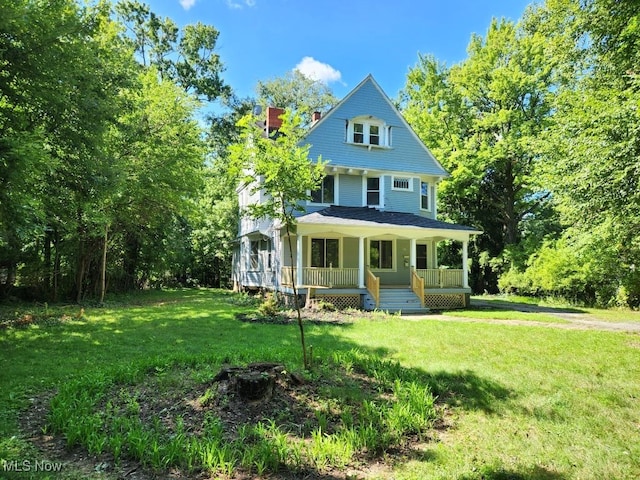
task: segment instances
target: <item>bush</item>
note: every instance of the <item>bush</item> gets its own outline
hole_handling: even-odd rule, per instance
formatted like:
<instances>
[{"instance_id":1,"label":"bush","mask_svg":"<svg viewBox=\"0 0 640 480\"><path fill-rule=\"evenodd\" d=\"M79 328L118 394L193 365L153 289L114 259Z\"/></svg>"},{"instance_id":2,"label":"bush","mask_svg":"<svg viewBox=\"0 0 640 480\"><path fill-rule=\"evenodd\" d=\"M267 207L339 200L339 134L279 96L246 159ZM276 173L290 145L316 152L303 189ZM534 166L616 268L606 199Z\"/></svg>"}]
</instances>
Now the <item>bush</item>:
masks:
<instances>
[{"instance_id":1,"label":"bush","mask_svg":"<svg viewBox=\"0 0 640 480\"><path fill-rule=\"evenodd\" d=\"M266 317L275 317L279 310L278 303L274 296L270 295L263 302L258 308L259 314Z\"/></svg>"}]
</instances>

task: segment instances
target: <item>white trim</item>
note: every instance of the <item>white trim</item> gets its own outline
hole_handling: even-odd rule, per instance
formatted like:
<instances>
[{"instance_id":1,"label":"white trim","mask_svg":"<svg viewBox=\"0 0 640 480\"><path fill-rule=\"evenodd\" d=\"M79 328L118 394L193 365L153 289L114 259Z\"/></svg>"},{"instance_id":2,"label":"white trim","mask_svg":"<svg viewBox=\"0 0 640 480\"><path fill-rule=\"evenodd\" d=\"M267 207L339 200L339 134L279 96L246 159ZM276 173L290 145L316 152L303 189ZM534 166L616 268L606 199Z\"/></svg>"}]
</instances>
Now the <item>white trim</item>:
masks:
<instances>
[{"instance_id":1,"label":"white trim","mask_svg":"<svg viewBox=\"0 0 640 480\"><path fill-rule=\"evenodd\" d=\"M296 286L298 287L302 285L303 281L303 245L302 236L299 232L296 237Z\"/></svg>"},{"instance_id":2,"label":"white trim","mask_svg":"<svg viewBox=\"0 0 640 480\"><path fill-rule=\"evenodd\" d=\"M437 219L437 204L438 206L437 199L437 189L438 183L434 183L433 188L433 202L432 206L433 216L434 219Z\"/></svg>"},{"instance_id":3,"label":"white trim","mask_svg":"<svg viewBox=\"0 0 640 480\"><path fill-rule=\"evenodd\" d=\"M463 288L469 288L468 275L468 241L463 241L462 254L463 279Z\"/></svg>"},{"instance_id":4,"label":"white trim","mask_svg":"<svg viewBox=\"0 0 640 480\"><path fill-rule=\"evenodd\" d=\"M360 236L358 237L359 255L358 267L359 269L359 288L365 288L365 237Z\"/></svg>"}]
</instances>

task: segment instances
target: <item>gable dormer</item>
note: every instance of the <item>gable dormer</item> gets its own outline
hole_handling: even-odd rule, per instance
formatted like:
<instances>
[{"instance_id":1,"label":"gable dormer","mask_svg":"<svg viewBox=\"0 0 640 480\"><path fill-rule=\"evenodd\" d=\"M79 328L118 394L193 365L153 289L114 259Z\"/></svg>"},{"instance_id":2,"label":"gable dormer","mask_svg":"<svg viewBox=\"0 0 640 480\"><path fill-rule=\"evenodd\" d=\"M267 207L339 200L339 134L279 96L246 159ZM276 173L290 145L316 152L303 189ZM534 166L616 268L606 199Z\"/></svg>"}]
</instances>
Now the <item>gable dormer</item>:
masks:
<instances>
[{"instance_id":1,"label":"gable dormer","mask_svg":"<svg viewBox=\"0 0 640 480\"><path fill-rule=\"evenodd\" d=\"M304 141L310 144L310 157L315 159L319 156L328 161L332 167L383 172L397 172L418 177L424 176L443 178L449 175L418 137L374 79L370 74L342 100L326 114L312 125Z\"/></svg>"}]
</instances>

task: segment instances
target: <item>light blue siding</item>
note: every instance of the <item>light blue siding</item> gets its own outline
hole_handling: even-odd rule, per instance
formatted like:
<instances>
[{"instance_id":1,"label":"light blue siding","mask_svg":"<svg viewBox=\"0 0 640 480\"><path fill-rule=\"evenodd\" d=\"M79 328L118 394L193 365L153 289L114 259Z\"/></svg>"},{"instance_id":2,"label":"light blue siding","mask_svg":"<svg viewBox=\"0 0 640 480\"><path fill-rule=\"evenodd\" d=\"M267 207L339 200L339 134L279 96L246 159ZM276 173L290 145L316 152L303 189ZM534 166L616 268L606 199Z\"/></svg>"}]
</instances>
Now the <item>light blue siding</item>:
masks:
<instances>
[{"instance_id":1,"label":"light blue siding","mask_svg":"<svg viewBox=\"0 0 640 480\"><path fill-rule=\"evenodd\" d=\"M314 159L321 155L330 164L365 169L395 171L426 175L443 176L447 174L419 140L409 129L396 110L378 89L370 76L356 90L334 109L310 131L304 141L311 144L310 158ZM352 118L364 115L376 117L391 126L392 136L391 148L369 148L365 146L346 143L347 122Z\"/></svg>"},{"instance_id":2,"label":"light blue siding","mask_svg":"<svg viewBox=\"0 0 640 480\"><path fill-rule=\"evenodd\" d=\"M345 175L339 175L339 200L341 206L359 207L362 206L363 199L362 192L362 186L363 182L361 176L351 175Z\"/></svg>"}]
</instances>

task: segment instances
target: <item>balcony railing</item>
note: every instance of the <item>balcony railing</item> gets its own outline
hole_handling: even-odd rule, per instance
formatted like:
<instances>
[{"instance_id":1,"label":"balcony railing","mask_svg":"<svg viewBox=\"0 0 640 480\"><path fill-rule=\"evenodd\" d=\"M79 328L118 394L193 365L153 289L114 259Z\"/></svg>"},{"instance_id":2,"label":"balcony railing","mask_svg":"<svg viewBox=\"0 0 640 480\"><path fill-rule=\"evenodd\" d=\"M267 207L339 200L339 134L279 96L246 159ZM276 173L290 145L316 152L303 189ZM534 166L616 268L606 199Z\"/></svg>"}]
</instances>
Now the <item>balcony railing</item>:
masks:
<instances>
[{"instance_id":1,"label":"balcony railing","mask_svg":"<svg viewBox=\"0 0 640 480\"><path fill-rule=\"evenodd\" d=\"M415 271L418 276L424 279L424 288L442 288L463 287L464 284L463 279L463 269L420 269Z\"/></svg>"}]
</instances>

